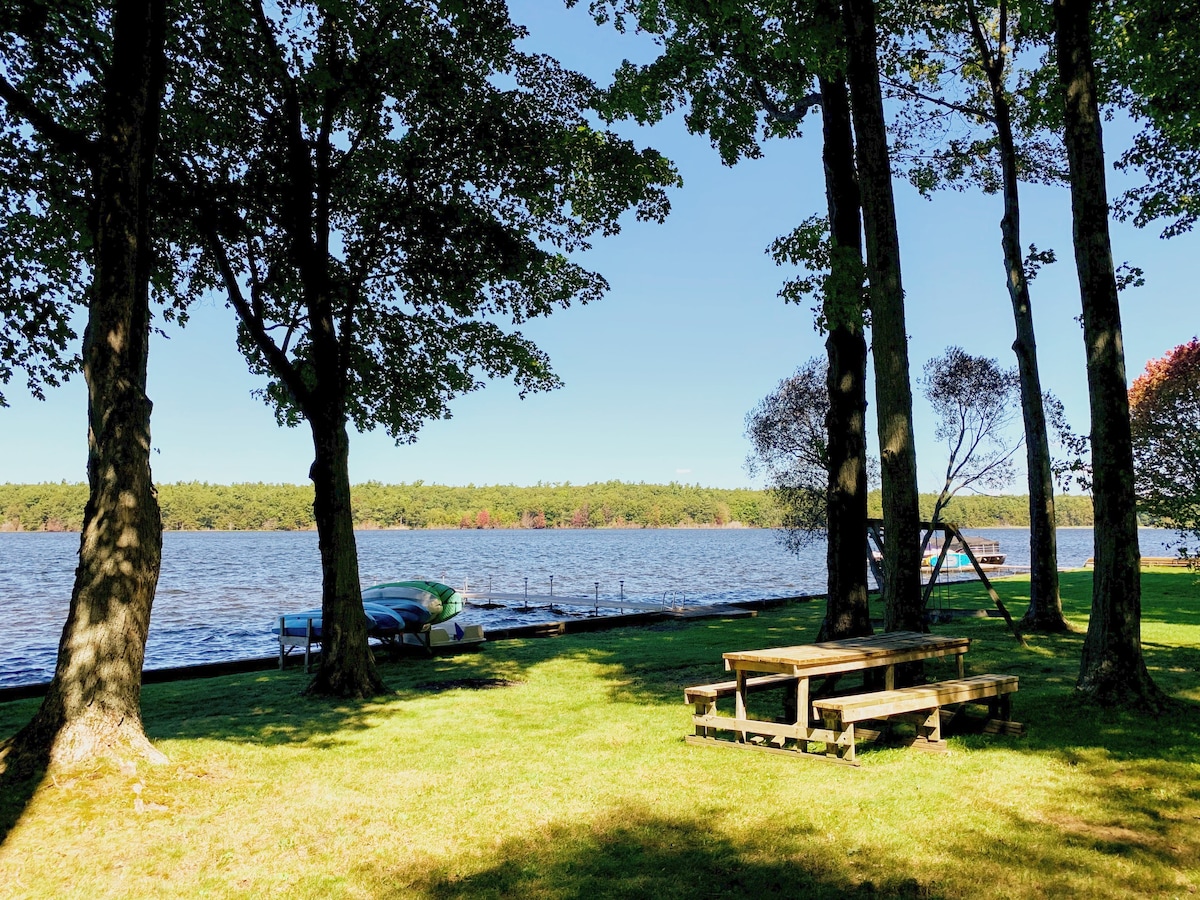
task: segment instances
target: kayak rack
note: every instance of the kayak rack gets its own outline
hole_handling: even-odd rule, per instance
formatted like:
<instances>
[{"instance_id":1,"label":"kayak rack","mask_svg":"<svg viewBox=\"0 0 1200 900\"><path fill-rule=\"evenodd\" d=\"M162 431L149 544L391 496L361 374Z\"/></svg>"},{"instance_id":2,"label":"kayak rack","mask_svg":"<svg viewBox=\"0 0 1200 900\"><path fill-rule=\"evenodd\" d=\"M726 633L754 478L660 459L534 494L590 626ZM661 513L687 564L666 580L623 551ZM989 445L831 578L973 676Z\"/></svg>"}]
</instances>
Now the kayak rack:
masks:
<instances>
[{"instance_id":1,"label":"kayak rack","mask_svg":"<svg viewBox=\"0 0 1200 900\"><path fill-rule=\"evenodd\" d=\"M286 634L284 626L285 616L280 616L278 620L279 642L279 670L284 670L285 660L293 648L304 647L304 654L305 672L310 673L312 669L312 646L320 643L320 638L314 634L313 618L308 618L306 622L306 632L304 636Z\"/></svg>"},{"instance_id":2,"label":"kayak rack","mask_svg":"<svg viewBox=\"0 0 1200 900\"><path fill-rule=\"evenodd\" d=\"M406 644L411 645L410 638L431 657L438 651L444 651L451 648L476 647L485 642L483 626L476 624L461 625L454 623L453 632L445 622L434 625L426 624L417 631L410 631L374 640L382 640L382 646L394 649ZM285 661L292 651L303 646L305 673L312 673L313 646L321 646L322 640L315 627L313 617L307 618L304 635L285 635L284 624L285 615L278 619L279 637L279 670L285 669Z\"/></svg>"}]
</instances>

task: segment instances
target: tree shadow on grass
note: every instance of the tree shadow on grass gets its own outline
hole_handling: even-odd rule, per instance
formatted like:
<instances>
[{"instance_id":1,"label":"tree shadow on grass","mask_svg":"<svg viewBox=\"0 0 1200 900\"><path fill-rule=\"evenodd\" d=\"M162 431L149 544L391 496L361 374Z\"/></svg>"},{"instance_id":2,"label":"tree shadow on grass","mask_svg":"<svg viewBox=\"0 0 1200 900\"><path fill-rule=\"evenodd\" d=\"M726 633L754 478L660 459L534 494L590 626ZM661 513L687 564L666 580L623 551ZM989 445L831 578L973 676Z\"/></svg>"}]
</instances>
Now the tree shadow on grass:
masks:
<instances>
[{"instance_id":1,"label":"tree shadow on grass","mask_svg":"<svg viewBox=\"0 0 1200 900\"><path fill-rule=\"evenodd\" d=\"M152 741L199 739L203 738L264 745L300 745L329 750L348 743L352 734L367 730L404 701L455 690L476 690L503 687L521 683L523 666L510 660L471 653L470 657L449 657L381 662L381 671L392 692L366 700L345 700L301 695L310 677L296 669L290 672L263 672L146 686L143 690L143 714L146 731Z\"/></svg>"},{"instance_id":2,"label":"tree shadow on grass","mask_svg":"<svg viewBox=\"0 0 1200 900\"><path fill-rule=\"evenodd\" d=\"M1034 810L1008 809L1003 833L1035 832L1046 836L1036 842L1041 860L1029 858L1028 854L1011 854L1010 864L1052 873L1079 868L1081 858L1122 859L1124 864L1106 866L1096 877L1128 879L1119 891L1110 882L1108 893L1123 896L1167 896L1164 881L1172 881L1170 894L1189 897L1200 887L1196 879L1196 860L1200 858L1200 830L1195 825L1200 816L1200 789L1194 781L1180 781L1181 766L1151 759L1135 760L1113 767L1096 751L1078 750L1064 754L1073 766L1092 776L1074 780L1059 804L1045 804ZM1046 895L1067 895L1049 886ZM1145 880L1157 877L1159 885L1148 885Z\"/></svg>"},{"instance_id":3,"label":"tree shadow on grass","mask_svg":"<svg viewBox=\"0 0 1200 900\"><path fill-rule=\"evenodd\" d=\"M1153 592L1157 601L1152 605L1146 604L1142 611L1142 621L1175 625L1200 626L1200 577L1195 572L1185 576L1178 571L1169 572L1143 571L1141 575L1143 595Z\"/></svg>"},{"instance_id":4,"label":"tree shadow on grass","mask_svg":"<svg viewBox=\"0 0 1200 900\"><path fill-rule=\"evenodd\" d=\"M651 897L663 900L701 897L800 898L938 898L939 893L900 873L876 881L866 880L836 861L839 854L806 853L803 861L775 847L772 835L763 835L757 846L742 845L694 820L620 814L620 822L604 826L588 824L552 827L533 836L511 839L495 848L496 864L465 876L441 869L415 881L405 872L406 885L385 896L411 896L414 891L432 900L528 897L559 898L614 898ZM802 843L817 837L810 829L798 833L786 823L780 825L791 843Z\"/></svg>"},{"instance_id":5,"label":"tree shadow on grass","mask_svg":"<svg viewBox=\"0 0 1200 900\"><path fill-rule=\"evenodd\" d=\"M497 844L486 867L462 876L451 863L414 879L412 872L396 873L397 889L380 897L418 895L434 900L481 900L515 897L570 898L652 897L665 900L701 897L860 898L928 898L1003 894L1077 896L1089 890L1102 897L1140 895L1174 876L1179 887L1189 889L1183 870L1198 843L1175 828L1136 830L1116 824L1088 823L1066 813L1037 818L1017 812L1003 813L1003 826L979 833L971 829L934 833L906 849L903 844L877 848L829 839L817 826L801 824L784 809L758 811L771 826L736 837L694 818L630 815L627 810L616 811L596 822L556 826ZM940 858L961 861L955 872L946 872L930 861ZM1138 815L1138 808L1114 808L1113 815ZM1126 857L1132 865L1113 867L1112 856Z\"/></svg>"},{"instance_id":6,"label":"tree shadow on grass","mask_svg":"<svg viewBox=\"0 0 1200 900\"><path fill-rule=\"evenodd\" d=\"M7 740L0 747L0 848L3 847L9 835L20 820L33 796L44 780L47 769L47 760L30 761L32 768L18 777L6 764Z\"/></svg>"}]
</instances>

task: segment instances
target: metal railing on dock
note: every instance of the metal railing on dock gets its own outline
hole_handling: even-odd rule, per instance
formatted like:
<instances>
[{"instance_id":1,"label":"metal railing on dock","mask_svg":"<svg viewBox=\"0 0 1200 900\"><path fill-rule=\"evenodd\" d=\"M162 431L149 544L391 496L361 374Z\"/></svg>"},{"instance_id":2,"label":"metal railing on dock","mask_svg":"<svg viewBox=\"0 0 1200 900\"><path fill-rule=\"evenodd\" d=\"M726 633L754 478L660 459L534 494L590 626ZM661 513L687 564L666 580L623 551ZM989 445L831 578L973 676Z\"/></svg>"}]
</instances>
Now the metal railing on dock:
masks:
<instances>
[{"instance_id":1,"label":"metal railing on dock","mask_svg":"<svg viewBox=\"0 0 1200 900\"><path fill-rule=\"evenodd\" d=\"M624 579L620 583L618 599L600 598L600 582L593 582L594 589L592 597L554 594L554 579L551 575L549 582L549 594L530 593L526 577L524 592L499 591L491 589L490 582L488 590L470 590L466 582L459 592L467 601L482 601L486 603L504 603L521 604L527 609L530 603L553 606L591 607L595 613L602 609L661 612L679 608L684 600L684 591L665 591L662 603L632 600L624 596Z\"/></svg>"}]
</instances>

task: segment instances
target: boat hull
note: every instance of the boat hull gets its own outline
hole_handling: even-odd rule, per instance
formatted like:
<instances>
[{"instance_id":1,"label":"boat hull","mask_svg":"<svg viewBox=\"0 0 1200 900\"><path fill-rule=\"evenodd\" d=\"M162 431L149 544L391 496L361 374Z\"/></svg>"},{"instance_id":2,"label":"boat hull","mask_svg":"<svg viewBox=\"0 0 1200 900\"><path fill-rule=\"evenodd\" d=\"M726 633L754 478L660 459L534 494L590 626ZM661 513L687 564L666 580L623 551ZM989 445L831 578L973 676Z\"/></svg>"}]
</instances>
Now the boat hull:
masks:
<instances>
[{"instance_id":1,"label":"boat hull","mask_svg":"<svg viewBox=\"0 0 1200 900\"><path fill-rule=\"evenodd\" d=\"M441 583L428 581L404 581L374 585L362 591L368 638L390 639L405 633L420 633L457 615L463 608L465 600L455 589ZM281 616L283 637L302 638L307 636L311 619L313 641L320 641L322 636L322 609L314 609ZM275 621L272 631L280 634L280 620Z\"/></svg>"},{"instance_id":2,"label":"boat hull","mask_svg":"<svg viewBox=\"0 0 1200 900\"><path fill-rule=\"evenodd\" d=\"M402 614L384 605L375 603L364 603L364 613L366 620L368 637L381 638L391 638L410 630L408 622ZM283 637L307 637L310 619L312 624L312 638L318 642L322 636L322 609L314 609L281 616ZM275 634L280 634L280 623L278 619L272 629Z\"/></svg>"},{"instance_id":3,"label":"boat hull","mask_svg":"<svg viewBox=\"0 0 1200 900\"><path fill-rule=\"evenodd\" d=\"M417 580L377 584L363 590L363 601L381 604L401 615L414 624L413 630L447 621L462 611L465 601L461 594L450 586L437 582Z\"/></svg>"}]
</instances>

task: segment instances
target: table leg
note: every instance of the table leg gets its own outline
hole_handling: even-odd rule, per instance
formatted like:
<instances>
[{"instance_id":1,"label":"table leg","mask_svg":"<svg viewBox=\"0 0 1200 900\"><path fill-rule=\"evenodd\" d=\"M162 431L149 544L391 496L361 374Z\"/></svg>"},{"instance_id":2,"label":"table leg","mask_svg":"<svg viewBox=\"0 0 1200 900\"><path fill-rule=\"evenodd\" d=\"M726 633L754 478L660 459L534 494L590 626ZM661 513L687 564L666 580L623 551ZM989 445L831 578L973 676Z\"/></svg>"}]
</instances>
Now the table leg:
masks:
<instances>
[{"instance_id":1,"label":"table leg","mask_svg":"<svg viewBox=\"0 0 1200 900\"><path fill-rule=\"evenodd\" d=\"M799 677L797 681L796 694L796 725L800 735L797 739L797 749L801 752L807 752L808 742L807 736L809 732L812 712L810 705L810 681L808 677Z\"/></svg>"},{"instance_id":2,"label":"table leg","mask_svg":"<svg viewBox=\"0 0 1200 900\"><path fill-rule=\"evenodd\" d=\"M884 690L890 691L895 689L895 665L893 664L885 667L884 684Z\"/></svg>"},{"instance_id":3,"label":"table leg","mask_svg":"<svg viewBox=\"0 0 1200 900\"><path fill-rule=\"evenodd\" d=\"M739 721L743 721L747 718L746 695L746 688L747 674L745 670L738 669L735 675L736 679L735 700L735 718ZM746 739L746 732L739 729L737 733L743 743Z\"/></svg>"},{"instance_id":4,"label":"table leg","mask_svg":"<svg viewBox=\"0 0 1200 900\"><path fill-rule=\"evenodd\" d=\"M958 679L962 679L964 676L964 660L965 654L959 652L956 656L956 670Z\"/></svg>"}]
</instances>

